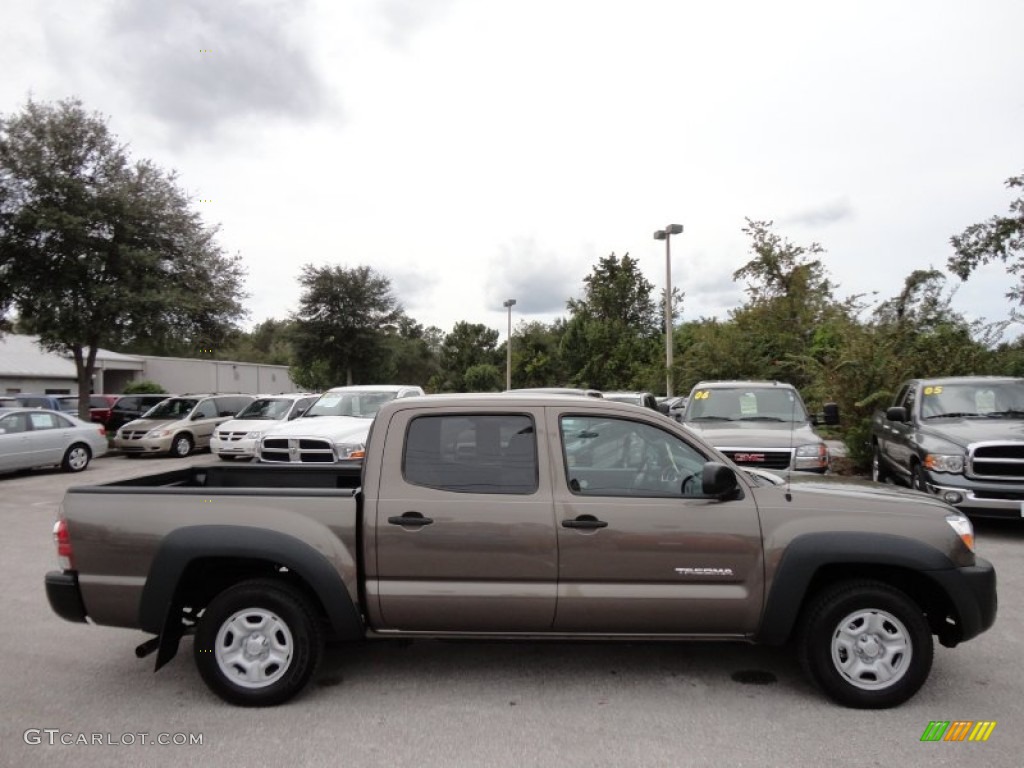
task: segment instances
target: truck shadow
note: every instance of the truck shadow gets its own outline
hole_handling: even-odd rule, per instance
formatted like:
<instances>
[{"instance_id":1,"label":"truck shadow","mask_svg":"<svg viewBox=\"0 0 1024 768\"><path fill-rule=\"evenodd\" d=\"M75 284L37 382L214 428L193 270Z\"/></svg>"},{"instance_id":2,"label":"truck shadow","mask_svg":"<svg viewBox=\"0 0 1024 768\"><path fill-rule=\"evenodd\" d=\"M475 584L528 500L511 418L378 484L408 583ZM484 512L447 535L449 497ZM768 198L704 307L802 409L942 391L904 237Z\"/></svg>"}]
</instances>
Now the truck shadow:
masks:
<instances>
[{"instance_id":1,"label":"truck shadow","mask_svg":"<svg viewBox=\"0 0 1024 768\"><path fill-rule=\"evenodd\" d=\"M552 641L387 640L329 646L314 684L318 687L385 688L389 693L433 687L477 689L481 684L509 691L513 700L517 683L534 692L544 689L593 698L624 686L661 685L676 688L703 689L729 684L754 689L775 684L807 693L808 688L791 647L774 648L735 643Z\"/></svg>"}]
</instances>

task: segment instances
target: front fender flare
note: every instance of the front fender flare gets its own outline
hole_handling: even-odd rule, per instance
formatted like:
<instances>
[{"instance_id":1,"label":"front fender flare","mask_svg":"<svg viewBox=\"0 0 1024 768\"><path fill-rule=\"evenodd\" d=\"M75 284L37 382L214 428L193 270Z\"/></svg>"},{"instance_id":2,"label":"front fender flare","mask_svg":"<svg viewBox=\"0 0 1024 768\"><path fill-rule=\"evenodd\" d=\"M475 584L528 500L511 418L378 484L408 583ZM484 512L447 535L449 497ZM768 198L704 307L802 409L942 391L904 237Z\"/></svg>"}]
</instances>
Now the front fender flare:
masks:
<instances>
[{"instance_id":1,"label":"front fender flare","mask_svg":"<svg viewBox=\"0 0 1024 768\"><path fill-rule=\"evenodd\" d=\"M896 567L918 572L953 570L956 566L943 552L918 540L891 534L856 532L822 532L802 535L794 539L786 548L778 564L766 602L760 629L756 639L760 642L771 645L782 645L789 637L797 620L809 587L816 573L824 566L848 564Z\"/></svg>"}]
</instances>

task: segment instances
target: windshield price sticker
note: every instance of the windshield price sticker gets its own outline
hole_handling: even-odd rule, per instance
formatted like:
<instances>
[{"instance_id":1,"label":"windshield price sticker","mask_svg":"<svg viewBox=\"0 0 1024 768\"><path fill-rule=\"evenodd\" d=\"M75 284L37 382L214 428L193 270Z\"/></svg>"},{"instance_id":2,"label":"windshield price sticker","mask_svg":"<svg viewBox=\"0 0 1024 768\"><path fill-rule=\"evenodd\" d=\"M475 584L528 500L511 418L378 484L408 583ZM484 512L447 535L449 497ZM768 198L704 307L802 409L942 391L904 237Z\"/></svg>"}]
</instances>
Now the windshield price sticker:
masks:
<instances>
[{"instance_id":1,"label":"windshield price sticker","mask_svg":"<svg viewBox=\"0 0 1024 768\"><path fill-rule=\"evenodd\" d=\"M926 386L923 391L924 395L937 395L941 394L943 390L943 386Z\"/></svg>"},{"instance_id":2,"label":"windshield price sticker","mask_svg":"<svg viewBox=\"0 0 1024 768\"><path fill-rule=\"evenodd\" d=\"M708 390L704 390L694 393L694 399L699 400L704 400L709 399L711 392Z\"/></svg>"}]
</instances>

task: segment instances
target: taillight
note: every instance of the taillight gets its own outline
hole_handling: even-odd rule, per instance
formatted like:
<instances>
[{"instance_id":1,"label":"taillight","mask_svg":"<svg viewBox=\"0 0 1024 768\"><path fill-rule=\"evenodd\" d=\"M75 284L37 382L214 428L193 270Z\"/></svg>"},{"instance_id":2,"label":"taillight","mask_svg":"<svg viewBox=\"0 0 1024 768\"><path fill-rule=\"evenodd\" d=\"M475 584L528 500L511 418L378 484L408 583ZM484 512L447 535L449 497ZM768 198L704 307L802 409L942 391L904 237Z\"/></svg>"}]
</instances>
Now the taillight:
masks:
<instances>
[{"instance_id":1,"label":"taillight","mask_svg":"<svg viewBox=\"0 0 1024 768\"><path fill-rule=\"evenodd\" d=\"M59 567L63 570L73 570L73 553L68 526L66 519L60 517L55 524L53 530L54 539L57 549Z\"/></svg>"},{"instance_id":2,"label":"taillight","mask_svg":"<svg viewBox=\"0 0 1024 768\"><path fill-rule=\"evenodd\" d=\"M102 425L98 425L98 430L99 434L102 438L106 436L106 428L101 424Z\"/></svg>"}]
</instances>

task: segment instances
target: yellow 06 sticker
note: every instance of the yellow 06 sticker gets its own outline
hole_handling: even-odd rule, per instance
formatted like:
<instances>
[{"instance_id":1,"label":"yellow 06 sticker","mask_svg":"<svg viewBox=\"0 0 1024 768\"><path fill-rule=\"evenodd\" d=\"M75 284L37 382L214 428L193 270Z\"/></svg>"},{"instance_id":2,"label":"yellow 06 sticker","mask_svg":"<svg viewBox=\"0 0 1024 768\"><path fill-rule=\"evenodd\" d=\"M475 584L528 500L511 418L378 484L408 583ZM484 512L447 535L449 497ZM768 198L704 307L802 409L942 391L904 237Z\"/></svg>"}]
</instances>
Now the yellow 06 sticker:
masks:
<instances>
[{"instance_id":1,"label":"yellow 06 sticker","mask_svg":"<svg viewBox=\"0 0 1024 768\"><path fill-rule=\"evenodd\" d=\"M943 390L943 386L926 386L923 391L924 395L937 395L941 394Z\"/></svg>"},{"instance_id":2,"label":"yellow 06 sticker","mask_svg":"<svg viewBox=\"0 0 1024 768\"><path fill-rule=\"evenodd\" d=\"M704 400L709 399L710 391L706 390L702 390L694 393L694 398L698 400Z\"/></svg>"}]
</instances>

